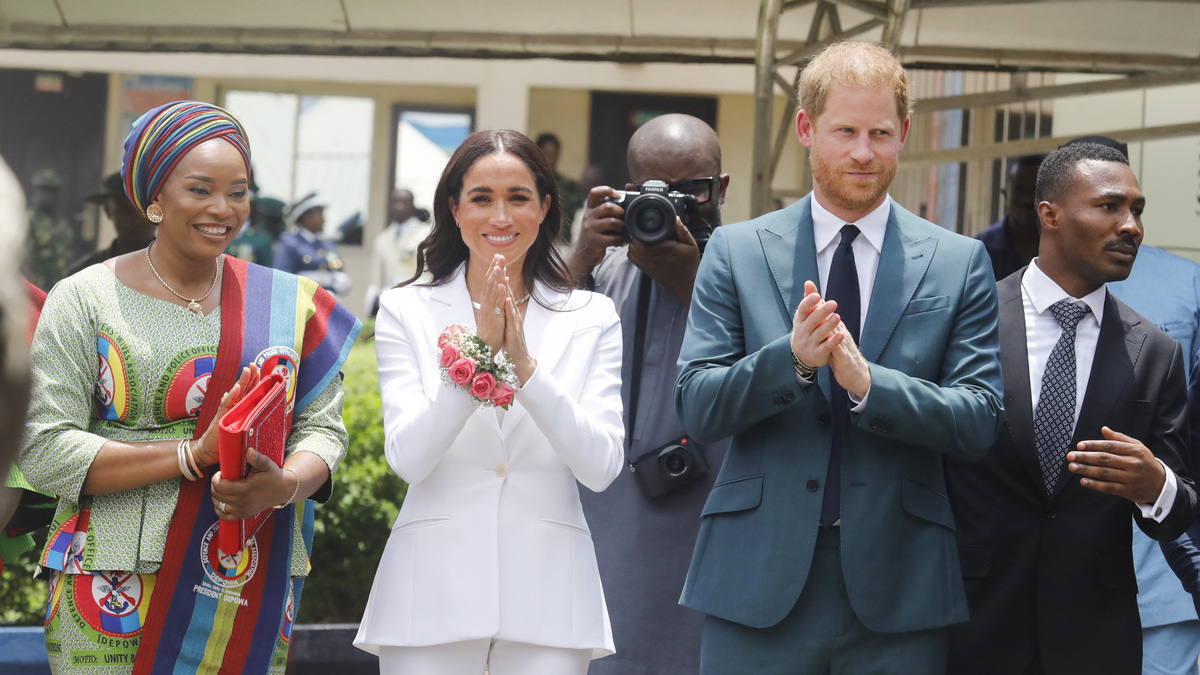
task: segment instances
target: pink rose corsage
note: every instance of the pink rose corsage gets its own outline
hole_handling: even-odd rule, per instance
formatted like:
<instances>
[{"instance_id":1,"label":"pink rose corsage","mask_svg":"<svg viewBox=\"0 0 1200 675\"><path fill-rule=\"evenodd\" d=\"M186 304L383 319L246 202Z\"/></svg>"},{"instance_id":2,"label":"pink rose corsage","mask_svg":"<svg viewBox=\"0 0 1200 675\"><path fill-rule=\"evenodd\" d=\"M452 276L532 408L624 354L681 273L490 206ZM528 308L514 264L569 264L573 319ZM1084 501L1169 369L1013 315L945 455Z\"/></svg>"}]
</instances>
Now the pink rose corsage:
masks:
<instances>
[{"instance_id":1,"label":"pink rose corsage","mask_svg":"<svg viewBox=\"0 0 1200 675\"><path fill-rule=\"evenodd\" d=\"M479 338L473 329L461 324L455 324L446 328L438 338L439 364L445 382L466 389L476 404L488 407L499 407L507 410L512 405L517 390L517 381L512 366L501 353L492 356L490 347Z\"/></svg>"}]
</instances>

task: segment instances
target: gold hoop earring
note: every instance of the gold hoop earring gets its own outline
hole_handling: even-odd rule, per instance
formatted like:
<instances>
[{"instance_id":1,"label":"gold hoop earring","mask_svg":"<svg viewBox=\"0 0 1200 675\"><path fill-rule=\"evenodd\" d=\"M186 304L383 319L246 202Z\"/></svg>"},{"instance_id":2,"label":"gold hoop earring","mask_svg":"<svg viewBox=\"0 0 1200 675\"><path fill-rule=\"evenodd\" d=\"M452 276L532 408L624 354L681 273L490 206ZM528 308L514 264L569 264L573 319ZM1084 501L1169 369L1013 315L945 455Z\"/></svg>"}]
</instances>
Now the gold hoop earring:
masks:
<instances>
[{"instance_id":1,"label":"gold hoop earring","mask_svg":"<svg viewBox=\"0 0 1200 675\"><path fill-rule=\"evenodd\" d=\"M164 214L162 208L157 204L151 204L146 209L145 215L148 220L154 224L158 224L162 222L164 218Z\"/></svg>"}]
</instances>

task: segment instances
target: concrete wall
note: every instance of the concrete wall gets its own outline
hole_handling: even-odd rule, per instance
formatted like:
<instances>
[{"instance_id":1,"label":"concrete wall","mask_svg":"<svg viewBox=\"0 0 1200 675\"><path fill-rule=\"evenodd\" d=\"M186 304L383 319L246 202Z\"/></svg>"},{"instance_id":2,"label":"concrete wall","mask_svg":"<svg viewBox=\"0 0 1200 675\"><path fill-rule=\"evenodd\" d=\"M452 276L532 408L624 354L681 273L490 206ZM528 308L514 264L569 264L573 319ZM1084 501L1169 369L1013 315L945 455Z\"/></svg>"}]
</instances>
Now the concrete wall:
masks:
<instances>
[{"instance_id":1,"label":"concrete wall","mask_svg":"<svg viewBox=\"0 0 1200 675\"><path fill-rule=\"evenodd\" d=\"M1143 217L1146 243L1162 247L1200 262L1200 135L1170 139L1132 143L1129 147L1131 167L1138 178L1147 200L1147 207ZM1061 99L1054 103L1054 136L1073 136L1100 133L1107 129L1127 129L1200 121L1200 85L1186 85ZM1094 79L1086 76L1061 75L1059 81L1064 83Z\"/></svg>"},{"instance_id":2,"label":"concrete wall","mask_svg":"<svg viewBox=\"0 0 1200 675\"><path fill-rule=\"evenodd\" d=\"M126 74L180 75L193 78L193 97L220 103L223 93L232 89L369 97L375 102L374 144L365 239L368 243L385 225L385 209L391 160L392 110L395 104L472 107L476 112L476 128L512 128L531 134L553 130L563 141L560 171L577 178L589 154L590 90L712 95L718 98L718 130L724 150L724 170L733 176L723 213L726 223L744 219L749 215L749 185L753 108L753 70L751 66L714 65L585 63L547 60L507 61L218 55L208 54L150 54L0 50L0 67L110 73L113 92L119 92L121 79ZM775 186L801 191L806 160L793 136L788 142ZM110 101L105 143L105 170L119 169L122 143L128 129L119 128L119 103L115 94ZM341 253L350 272L367 269L367 248L346 247ZM345 299L348 306L358 311L365 281ZM107 223L98 240L108 242L113 232ZM785 101L779 96L776 109L781 112Z\"/></svg>"},{"instance_id":3,"label":"concrete wall","mask_svg":"<svg viewBox=\"0 0 1200 675\"><path fill-rule=\"evenodd\" d=\"M749 217L749 185L753 123L753 67L732 65L624 64L542 60L508 61L189 54L151 54L0 50L0 67L111 73L114 92L118 92L121 75L138 73L191 76L194 97L219 102L224 92L239 89L370 97L375 103L374 137L365 241L369 242L385 224L384 207L390 178L393 106L399 104L467 107L476 110L476 128L514 128L530 134L553 130L563 141L560 171L576 178L585 164L590 143L590 91L597 90L715 96L725 170L732 177L723 212L726 223ZM1133 165L1151 202L1146 215L1147 241L1200 259L1200 137L1133 144ZM1113 129L1196 120L1200 115L1200 85L1052 101L1055 135L1095 133ZM790 131L773 186L796 196L808 190L807 156ZM936 195L937 172L902 168L894 194L908 209L919 210L926 192ZM988 178L984 170L972 181L964 231L973 232L986 225ZM116 94L110 102L105 144L105 169L119 168L122 141L127 130L120 128ZM342 254L349 270L367 269L367 248L348 247ZM365 283L358 283L346 304L358 311ZM910 146L918 147L926 125L917 117ZM1066 83L1087 77L1060 75L1058 81ZM777 120L786 99L776 97ZM100 233L102 243L111 237L111 230Z\"/></svg>"}]
</instances>

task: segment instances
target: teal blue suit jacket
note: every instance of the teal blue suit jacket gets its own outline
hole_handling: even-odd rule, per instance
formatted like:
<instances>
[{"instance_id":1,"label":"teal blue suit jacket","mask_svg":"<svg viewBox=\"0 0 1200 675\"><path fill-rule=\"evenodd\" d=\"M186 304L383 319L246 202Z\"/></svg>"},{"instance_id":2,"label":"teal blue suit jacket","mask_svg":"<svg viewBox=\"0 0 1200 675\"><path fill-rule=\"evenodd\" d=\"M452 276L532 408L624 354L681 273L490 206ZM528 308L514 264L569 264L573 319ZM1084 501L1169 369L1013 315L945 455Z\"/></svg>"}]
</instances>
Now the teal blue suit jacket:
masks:
<instances>
[{"instance_id":1,"label":"teal blue suit jacket","mask_svg":"<svg viewBox=\"0 0 1200 675\"><path fill-rule=\"evenodd\" d=\"M875 632L901 632L948 625L968 619L942 458L978 459L990 449L1003 417L995 282L984 245L918 218L893 203L859 346L871 369L872 385L863 410L849 415L841 478L841 558L850 603L862 624ZM733 436L731 446L702 513L702 525L680 603L701 612L752 627L771 627L785 618L804 589L814 550L831 442L829 368L820 369L815 384L801 385L792 366L790 340L793 313L802 298L804 280L819 281L809 196L787 208L747 222L717 228L707 247L696 280L674 399L684 429L701 441Z\"/></svg>"}]
</instances>

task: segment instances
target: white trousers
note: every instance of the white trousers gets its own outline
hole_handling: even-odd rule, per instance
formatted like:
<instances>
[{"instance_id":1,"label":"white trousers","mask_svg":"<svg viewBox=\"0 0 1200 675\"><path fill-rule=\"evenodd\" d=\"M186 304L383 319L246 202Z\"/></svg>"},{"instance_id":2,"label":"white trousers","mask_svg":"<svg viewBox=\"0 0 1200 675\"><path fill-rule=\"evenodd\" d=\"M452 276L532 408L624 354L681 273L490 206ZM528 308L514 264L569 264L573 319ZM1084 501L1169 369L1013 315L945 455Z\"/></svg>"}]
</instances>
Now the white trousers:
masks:
<instances>
[{"instance_id":1,"label":"white trousers","mask_svg":"<svg viewBox=\"0 0 1200 675\"><path fill-rule=\"evenodd\" d=\"M422 647L380 646L379 651L380 675L483 675L486 670L489 675L585 675L589 667L592 649L563 649L501 640L481 639L469 641Z\"/></svg>"}]
</instances>

